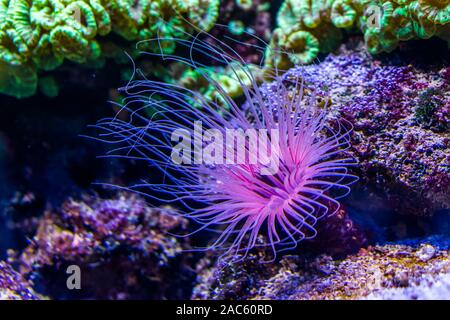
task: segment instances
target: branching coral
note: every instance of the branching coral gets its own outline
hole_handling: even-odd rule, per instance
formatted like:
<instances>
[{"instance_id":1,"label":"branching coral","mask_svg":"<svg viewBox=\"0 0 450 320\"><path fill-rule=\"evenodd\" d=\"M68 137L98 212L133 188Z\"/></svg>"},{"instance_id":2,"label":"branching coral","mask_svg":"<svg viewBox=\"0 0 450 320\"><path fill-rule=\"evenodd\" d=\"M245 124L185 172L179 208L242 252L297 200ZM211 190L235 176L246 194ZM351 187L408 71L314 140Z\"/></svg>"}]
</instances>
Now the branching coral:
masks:
<instances>
[{"instance_id":1,"label":"branching coral","mask_svg":"<svg viewBox=\"0 0 450 320\"><path fill-rule=\"evenodd\" d=\"M113 31L129 41L146 40L157 36L161 38L181 37L197 27L204 30L209 30L215 22L218 14L219 0L192 0L188 1L172 0L44 0L0 0L0 63L2 74L0 81L0 92L18 97L26 97L34 94L37 86L38 70L53 70L62 64L64 60L82 63L99 60L102 55L102 37ZM172 41L160 41L160 47L166 53L172 53L175 49ZM12 80L4 79L8 75L14 75Z\"/></svg>"},{"instance_id":2,"label":"branching coral","mask_svg":"<svg viewBox=\"0 0 450 320\"><path fill-rule=\"evenodd\" d=\"M437 36L449 42L450 24L450 1L446 0L324 0L317 1L306 0L285 0L278 14L278 27L275 31L267 53L266 64L271 67L285 68L300 62L305 63L311 63L317 56L318 52L330 52L340 40L342 29L358 29L363 32L367 48L370 53L375 54L382 52L389 52L395 49L400 41L404 41L412 39L427 39L433 36ZM317 41L301 41L292 47L292 38L298 38L298 32L302 32L302 39L317 39Z\"/></svg>"}]
</instances>

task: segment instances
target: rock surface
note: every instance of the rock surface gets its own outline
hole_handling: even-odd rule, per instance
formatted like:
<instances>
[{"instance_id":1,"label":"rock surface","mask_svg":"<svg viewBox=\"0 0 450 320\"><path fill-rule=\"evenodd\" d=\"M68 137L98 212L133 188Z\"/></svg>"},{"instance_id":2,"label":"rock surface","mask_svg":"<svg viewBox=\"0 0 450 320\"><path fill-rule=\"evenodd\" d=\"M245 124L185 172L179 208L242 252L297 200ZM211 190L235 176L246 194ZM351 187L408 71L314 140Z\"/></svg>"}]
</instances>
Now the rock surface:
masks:
<instances>
[{"instance_id":1,"label":"rock surface","mask_svg":"<svg viewBox=\"0 0 450 320\"><path fill-rule=\"evenodd\" d=\"M18 273L6 262L0 261L0 300L37 300L42 298L32 289L31 283L26 280Z\"/></svg>"},{"instance_id":2,"label":"rock surface","mask_svg":"<svg viewBox=\"0 0 450 320\"><path fill-rule=\"evenodd\" d=\"M114 299L145 299L184 298L189 295L191 282L194 276L189 267L189 256L182 251L190 248L187 238L176 238L170 233L182 233L186 231L188 221L175 215L170 208L151 208L139 197L123 194L115 198L107 200L94 198L81 201L69 200L64 203L61 209L47 211L39 223L36 235L17 259L22 274L40 284L50 297ZM79 266L81 273L81 290L67 291L66 280L68 276L66 271L69 265Z\"/></svg>"},{"instance_id":3,"label":"rock surface","mask_svg":"<svg viewBox=\"0 0 450 320\"><path fill-rule=\"evenodd\" d=\"M362 182L368 184L380 193L389 194L393 207L404 212L422 215L431 214L436 210L450 208L450 69L441 65L429 66L425 69L418 63L414 64L414 58L410 63L390 57L388 61L371 57L357 42L349 43L350 48L342 46L339 52L330 55L321 63L291 69L283 76L288 87L299 77L303 78L307 92L314 89L321 100L329 102L330 122L340 117L350 122L354 129L351 140L352 146L351 153L359 160L358 172ZM267 85L265 93L270 94L271 86Z\"/></svg>"},{"instance_id":4,"label":"rock surface","mask_svg":"<svg viewBox=\"0 0 450 320\"><path fill-rule=\"evenodd\" d=\"M207 257L199 267L198 283L193 292L193 299L269 299L310 300L384 298L412 298L431 294L425 294L425 287L437 287L435 297L441 299L446 298L437 294L443 290L439 284L444 284L448 291L448 274L450 270L449 241L444 246L426 242L421 244L408 245L404 244L392 244L371 246L341 260L334 260L330 256L322 255L315 258L308 258L300 256L284 256L281 260L263 264L264 256L263 252L254 253L240 263L231 265L219 264L206 267L208 263Z\"/></svg>"}]
</instances>

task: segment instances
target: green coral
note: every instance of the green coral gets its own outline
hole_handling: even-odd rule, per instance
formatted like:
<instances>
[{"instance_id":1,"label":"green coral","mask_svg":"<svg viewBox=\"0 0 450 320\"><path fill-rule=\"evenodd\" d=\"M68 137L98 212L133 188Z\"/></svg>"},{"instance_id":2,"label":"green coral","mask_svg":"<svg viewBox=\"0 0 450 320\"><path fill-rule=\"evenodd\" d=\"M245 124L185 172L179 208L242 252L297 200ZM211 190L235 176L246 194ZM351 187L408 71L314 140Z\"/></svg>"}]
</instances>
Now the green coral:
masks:
<instances>
[{"instance_id":1,"label":"green coral","mask_svg":"<svg viewBox=\"0 0 450 320\"><path fill-rule=\"evenodd\" d=\"M279 69L286 70L294 64L306 64L312 62L317 56L320 50L319 48L320 44L316 37L312 33L302 30L293 30L292 32L286 33L280 29L276 29L273 34L267 53L266 63L275 66ZM273 48L279 47L282 43L283 50L275 51Z\"/></svg>"},{"instance_id":2,"label":"green coral","mask_svg":"<svg viewBox=\"0 0 450 320\"><path fill-rule=\"evenodd\" d=\"M351 0L337 0L332 4L331 11L330 15L331 21L336 27L341 28L347 28L352 27L356 19L357 15L356 10L352 7Z\"/></svg>"},{"instance_id":3,"label":"green coral","mask_svg":"<svg viewBox=\"0 0 450 320\"><path fill-rule=\"evenodd\" d=\"M0 61L0 92L8 94L14 96L18 98L24 98L35 92L37 87L37 81L38 79L36 71L33 66L27 65L22 65L18 66Z\"/></svg>"},{"instance_id":4,"label":"green coral","mask_svg":"<svg viewBox=\"0 0 450 320\"><path fill-rule=\"evenodd\" d=\"M251 9L253 5L253 1L251 0L236 0L236 4L241 8L245 10L249 10Z\"/></svg>"},{"instance_id":5,"label":"green coral","mask_svg":"<svg viewBox=\"0 0 450 320\"><path fill-rule=\"evenodd\" d=\"M233 99L241 97L244 93L243 86L250 86L253 81L261 82L263 78L263 69L255 65L249 64L241 65L237 62L233 62L225 67L205 67L193 69L180 66L181 71L179 76L173 76L165 80L175 82L186 88L199 92L209 101L213 101L219 105L226 106L230 105L225 103L223 94L217 91L217 87L212 83L217 83L223 90L225 95ZM255 78L249 78L250 73Z\"/></svg>"},{"instance_id":6,"label":"green coral","mask_svg":"<svg viewBox=\"0 0 450 320\"><path fill-rule=\"evenodd\" d=\"M339 43L342 36L342 30L358 30L363 33L368 51L373 54L392 51L397 47L400 41L406 41L412 39L426 39L437 36L450 43L450 0L285 0L280 9L277 19L278 26L275 30L266 54L266 66L283 69L299 63L312 63L317 56L319 52L329 52ZM294 41L291 39L304 39L301 41Z\"/></svg>"},{"instance_id":7,"label":"green coral","mask_svg":"<svg viewBox=\"0 0 450 320\"><path fill-rule=\"evenodd\" d=\"M42 93L46 96L52 98L57 97L59 93L59 87L57 82L54 77L50 76L43 76L45 77L40 77L39 82L39 87Z\"/></svg>"},{"instance_id":8,"label":"green coral","mask_svg":"<svg viewBox=\"0 0 450 320\"><path fill-rule=\"evenodd\" d=\"M238 36L240 36L245 33L246 29L246 27L244 23L242 21L238 20L232 20L234 21L230 21L228 25L228 29L231 34Z\"/></svg>"},{"instance_id":9,"label":"green coral","mask_svg":"<svg viewBox=\"0 0 450 320\"><path fill-rule=\"evenodd\" d=\"M36 91L39 70L48 71L58 67L66 60L81 64L101 65L104 58L112 55L103 49L111 47L105 37L112 31L128 41L137 41L158 38L184 37L196 29L209 30L217 19L220 1L215 0L53 0L0 0L0 92L21 98L33 95ZM175 41L161 40L160 47L166 53L171 54L175 49ZM159 49L148 43L141 49Z\"/></svg>"}]
</instances>

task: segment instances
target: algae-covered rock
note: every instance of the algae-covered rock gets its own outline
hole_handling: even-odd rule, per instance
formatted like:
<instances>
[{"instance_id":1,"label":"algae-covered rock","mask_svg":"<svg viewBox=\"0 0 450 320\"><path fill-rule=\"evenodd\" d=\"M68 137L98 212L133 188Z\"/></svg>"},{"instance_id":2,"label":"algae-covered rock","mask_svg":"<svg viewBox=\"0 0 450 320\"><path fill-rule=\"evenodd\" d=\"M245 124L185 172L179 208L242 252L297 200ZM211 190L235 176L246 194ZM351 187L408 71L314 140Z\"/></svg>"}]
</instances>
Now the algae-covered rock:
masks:
<instances>
[{"instance_id":1,"label":"algae-covered rock","mask_svg":"<svg viewBox=\"0 0 450 320\"><path fill-rule=\"evenodd\" d=\"M353 127L353 134L351 138L351 152L359 162L356 170L363 184L367 184L397 200L391 202L393 207L404 213L431 214L436 210L450 208L450 97L448 69L445 65L430 66L425 69L418 64L401 62L393 58L381 60L373 58L357 45L349 50L343 45L339 53L329 55L321 64L292 68L284 76L287 85L299 78L303 79L307 91L312 89L322 101L328 104L330 121L341 118L348 120Z\"/></svg>"},{"instance_id":2,"label":"algae-covered rock","mask_svg":"<svg viewBox=\"0 0 450 320\"><path fill-rule=\"evenodd\" d=\"M426 284L429 291L435 290L434 298L444 299L449 297L438 293L447 292L445 288L439 288L439 283L445 284L448 289L448 274L450 267L448 239L442 244L437 244L431 239L409 244L392 244L371 246L361 249L357 254L351 255L342 260L336 260L326 255L321 255L315 258L307 258L295 255L285 256L279 261L262 264L264 253L254 254L237 264L229 265L216 264L208 268L202 267L199 278L199 282L194 291L193 298L226 299L266 299L315 300L332 299L397 298L405 298L434 297L429 293L424 293Z\"/></svg>"},{"instance_id":3,"label":"algae-covered rock","mask_svg":"<svg viewBox=\"0 0 450 320\"><path fill-rule=\"evenodd\" d=\"M190 248L187 238L177 238L170 234L186 231L187 221L177 216L168 208L150 208L142 199L124 194L110 200L88 199L84 201L67 200L60 209L47 211L39 222L37 232L28 246L17 259L22 274L38 283L51 298L59 298L142 299L185 298L188 293L193 274L189 270L189 258L183 251ZM67 267L76 265L80 269L80 290L68 290L66 283L67 279Z\"/></svg>"},{"instance_id":4,"label":"algae-covered rock","mask_svg":"<svg viewBox=\"0 0 450 320\"><path fill-rule=\"evenodd\" d=\"M0 300L37 300L42 298L32 289L32 284L28 281L21 275L17 272L7 263L3 261L0 261Z\"/></svg>"}]
</instances>

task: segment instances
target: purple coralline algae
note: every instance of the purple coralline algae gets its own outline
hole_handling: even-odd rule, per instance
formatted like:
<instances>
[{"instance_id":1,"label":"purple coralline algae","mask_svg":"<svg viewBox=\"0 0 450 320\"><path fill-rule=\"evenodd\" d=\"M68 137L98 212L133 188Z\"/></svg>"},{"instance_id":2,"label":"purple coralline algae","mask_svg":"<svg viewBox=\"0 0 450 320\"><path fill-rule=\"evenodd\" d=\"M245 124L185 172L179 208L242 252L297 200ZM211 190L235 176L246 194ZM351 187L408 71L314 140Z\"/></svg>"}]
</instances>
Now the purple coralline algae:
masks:
<instances>
[{"instance_id":1,"label":"purple coralline algae","mask_svg":"<svg viewBox=\"0 0 450 320\"><path fill-rule=\"evenodd\" d=\"M263 253L255 253L246 260L238 264L228 265L216 265L209 268L202 266L198 279L199 283L193 291L193 298L198 299L290 299L295 300L312 299L316 300L331 299L357 299L387 297L396 297L392 292L404 292L403 298L413 298L432 294L424 292L426 287L435 292L435 297L442 298L438 293L446 288L438 288L440 282L446 286L448 293L448 273L450 269L450 262L448 248L442 248L425 243L420 245L411 246L405 245L379 245L360 250L357 254L351 255L340 261L326 255L321 255L310 259L299 256L285 256L278 262L261 264ZM430 284L431 279L439 279L434 285ZM208 266L206 258L203 262ZM433 285L436 289L428 288Z\"/></svg>"},{"instance_id":2,"label":"purple coralline algae","mask_svg":"<svg viewBox=\"0 0 450 320\"><path fill-rule=\"evenodd\" d=\"M329 55L321 64L293 68L283 76L286 82L301 76L307 85L317 89L317 93L320 98L331 103L329 107L330 118L343 118L351 122L354 128L351 144L351 152L359 161L359 177L377 190L390 195L394 207L416 214L429 214L438 209L450 208L450 86L449 68L431 67L425 71L411 64L400 66L374 59L360 47L350 51L343 45L339 53Z\"/></svg>"},{"instance_id":3,"label":"purple coralline algae","mask_svg":"<svg viewBox=\"0 0 450 320\"><path fill-rule=\"evenodd\" d=\"M299 77L304 80L306 95L313 95L328 108L328 119L332 125L338 119L345 119L353 125L350 153L360 162L355 172L361 179L359 186L376 201L383 194L388 195L389 207L403 214L430 215L439 210L450 208L450 115L449 68L435 65L423 69L416 61L397 63L394 57L374 59L355 43L350 42L319 64L294 68L283 74L283 80L292 92L296 94L295 81ZM207 255L197 266L197 284L193 291L192 299L357 299L402 298L406 299L445 298L450 270L449 245L441 245L430 239L393 244L382 244L371 246L365 236L366 230L361 230L347 214L346 208L353 200L348 203L344 202L341 210L323 222L316 238L312 241L303 242L299 248L272 262L267 262L267 252L263 249L254 250L245 259L231 263L216 261ZM274 85L268 84L262 87L263 95L271 96ZM364 203L366 209L371 203Z\"/></svg>"},{"instance_id":4,"label":"purple coralline algae","mask_svg":"<svg viewBox=\"0 0 450 320\"><path fill-rule=\"evenodd\" d=\"M35 300L42 299L32 288L31 283L25 279L17 272L6 262L0 261L0 300Z\"/></svg>"},{"instance_id":5,"label":"purple coralline algae","mask_svg":"<svg viewBox=\"0 0 450 320\"><path fill-rule=\"evenodd\" d=\"M59 210L48 210L40 220L36 234L29 245L16 260L20 266L20 272L36 283L41 283L50 297L74 297L70 294L76 294L75 298L147 299L182 298L189 295L189 286L193 278L188 265L189 255L182 251L190 248L187 238L178 238L168 233L186 233L187 221L173 214L173 210L169 208L150 208L141 198L124 194L112 200L89 199L82 201L67 200ZM81 291L74 293L68 291L65 282L67 278L66 270L69 265L76 265L81 269Z\"/></svg>"},{"instance_id":6,"label":"purple coralline algae","mask_svg":"<svg viewBox=\"0 0 450 320\"><path fill-rule=\"evenodd\" d=\"M332 215L328 216L327 219L319 221L317 226L318 234L313 240L305 242L299 249L304 252L308 252L313 254L324 253L337 258L350 254L356 253L361 248L367 246L369 242L365 233L365 230L356 224L349 215L345 207L341 205L340 209Z\"/></svg>"}]
</instances>

